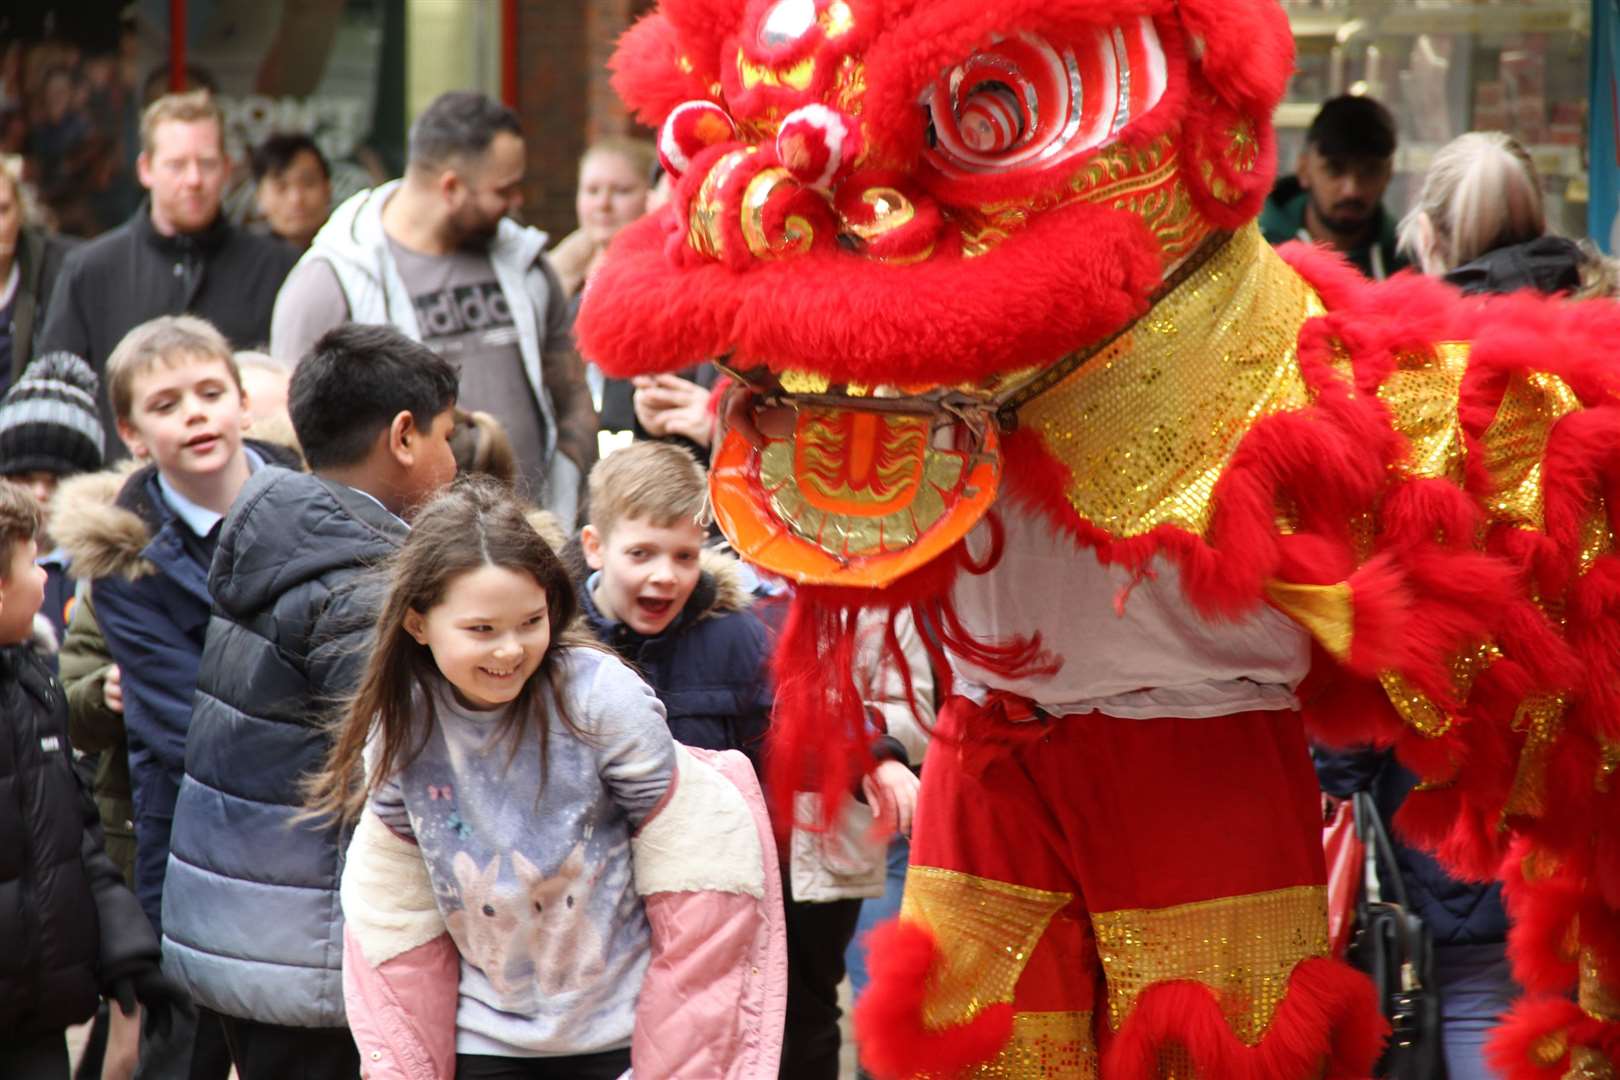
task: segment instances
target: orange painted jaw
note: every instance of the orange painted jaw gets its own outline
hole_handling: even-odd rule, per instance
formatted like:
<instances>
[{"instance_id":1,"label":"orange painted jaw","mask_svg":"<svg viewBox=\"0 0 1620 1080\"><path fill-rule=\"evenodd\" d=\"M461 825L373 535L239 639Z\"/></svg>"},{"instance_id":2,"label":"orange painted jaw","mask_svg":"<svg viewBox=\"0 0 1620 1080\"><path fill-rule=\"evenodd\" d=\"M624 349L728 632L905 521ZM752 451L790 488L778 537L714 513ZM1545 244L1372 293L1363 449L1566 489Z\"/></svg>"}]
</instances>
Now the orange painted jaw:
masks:
<instances>
[{"instance_id":1,"label":"orange painted jaw","mask_svg":"<svg viewBox=\"0 0 1620 1080\"><path fill-rule=\"evenodd\" d=\"M792 434L756 446L730 431L711 463L711 496L718 522L744 559L798 583L881 588L940 556L962 539L983 517L996 497L1001 473L999 438L992 424L979 428L952 418L809 406L801 408Z\"/></svg>"}]
</instances>

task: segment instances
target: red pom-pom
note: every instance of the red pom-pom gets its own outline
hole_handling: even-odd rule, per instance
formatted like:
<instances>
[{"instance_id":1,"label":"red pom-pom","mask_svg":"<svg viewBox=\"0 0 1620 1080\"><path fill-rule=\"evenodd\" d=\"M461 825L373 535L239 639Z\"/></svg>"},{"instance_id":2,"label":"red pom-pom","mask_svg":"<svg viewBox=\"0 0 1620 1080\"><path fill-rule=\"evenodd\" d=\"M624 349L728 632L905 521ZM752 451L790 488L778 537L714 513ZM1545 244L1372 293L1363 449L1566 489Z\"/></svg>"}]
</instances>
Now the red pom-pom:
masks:
<instances>
[{"instance_id":1,"label":"red pom-pom","mask_svg":"<svg viewBox=\"0 0 1620 1080\"><path fill-rule=\"evenodd\" d=\"M822 104L810 104L794 110L785 117L777 131L776 146L778 159L802 184L827 190L855 159L858 134L856 123L843 114Z\"/></svg>"},{"instance_id":2,"label":"red pom-pom","mask_svg":"<svg viewBox=\"0 0 1620 1080\"><path fill-rule=\"evenodd\" d=\"M658 141L659 161L673 177L678 178L690 169L692 159L706 149L735 139L737 135L736 125L724 109L709 101L693 100L678 105L663 122Z\"/></svg>"}]
</instances>

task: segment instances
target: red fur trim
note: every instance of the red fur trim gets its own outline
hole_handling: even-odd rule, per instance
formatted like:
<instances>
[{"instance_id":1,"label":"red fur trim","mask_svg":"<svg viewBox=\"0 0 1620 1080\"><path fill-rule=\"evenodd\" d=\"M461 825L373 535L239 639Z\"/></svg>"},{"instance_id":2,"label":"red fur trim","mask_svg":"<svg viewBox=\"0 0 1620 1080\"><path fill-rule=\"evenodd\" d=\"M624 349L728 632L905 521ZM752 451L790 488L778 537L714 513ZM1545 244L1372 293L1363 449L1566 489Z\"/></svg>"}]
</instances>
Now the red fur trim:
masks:
<instances>
[{"instance_id":1,"label":"red fur trim","mask_svg":"<svg viewBox=\"0 0 1620 1080\"><path fill-rule=\"evenodd\" d=\"M930 1028L923 1019L923 1008L940 956L933 934L917 923L895 919L872 930L868 937L868 964L871 980L854 1009L854 1020L863 1066L875 1076L888 1080L920 1075L957 1075L960 1071L990 1059L1008 1042L1012 1032L1013 1009L1009 1004L989 1005L968 1023L944 1029Z\"/></svg>"},{"instance_id":2,"label":"red fur trim","mask_svg":"<svg viewBox=\"0 0 1620 1080\"><path fill-rule=\"evenodd\" d=\"M1368 1076L1389 1031L1366 976L1333 959L1308 959L1295 966L1286 994L1262 1040L1252 1048L1239 1040L1229 1027L1214 993L1205 985L1191 981L1158 982L1145 990L1104 1053L1103 1074L1121 1080L1151 1080L1159 1075L1159 1053L1169 1045L1178 1044L1190 1051L1197 1075L1228 1080L1260 1080L1312 1076L1326 1059L1329 1080L1359 1080Z\"/></svg>"},{"instance_id":3,"label":"red fur trim","mask_svg":"<svg viewBox=\"0 0 1620 1080\"><path fill-rule=\"evenodd\" d=\"M1525 880L1522 861L1532 848L1528 841L1517 841L1503 867L1503 898L1511 919L1508 952L1517 981L1529 991L1565 994L1575 986L1578 975L1577 957L1572 952L1571 934L1582 906L1580 882L1565 870L1534 881Z\"/></svg>"},{"instance_id":4,"label":"red fur trim","mask_svg":"<svg viewBox=\"0 0 1620 1080\"><path fill-rule=\"evenodd\" d=\"M1487 1060L1507 1080L1557 1080L1570 1075L1571 1056L1567 1048L1590 1047L1602 1054L1610 1065L1620 1065L1620 1024L1599 1021L1585 1014L1576 1003L1562 997L1525 998L1514 1006L1497 1028L1486 1049ZM1565 1048L1565 1053L1549 1058L1550 1050Z\"/></svg>"},{"instance_id":5,"label":"red fur trim","mask_svg":"<svg viewBox=\"0 0 1620 1080\"><path fill-rule=\"evenodd\" d=\"M1024 231L978 259L939 256L912 267L883 264L839 251L814 252L794 259L755 261L743 272L710 260L674 273L665 254L665 219L655 214L621 230L585 295L577 327L580 350L614 376L669 370L736 352L738 362L820 371L836 381L944 384L1056 359L1113 331L1143 310L1162 273L1154 245L1140 219L1098 206L1079 204L1046 214L1042 229Z\"/></svg>"},{"instance_id":6,"label":"red fur trim","mask_svg":"<svg viewBox=\"0 0 1620 1080\"><path fill-rule=\"evenodd\" d=\"M1356 571L1349 579L1353 625L1349 665L1358 675L1375 676L1385 669L1395 667L1403 658L1414 605L1403 573L1392 556L1379 556Z\"/></svg>"},{"instance_id":7,"label":"red fur trim","mask_svg":"<svg viewBox=\"0 0 1620 1080\"><path fill-rule=\"evenodd\" d=\"M1564 1075L1568 1065L1568 1052L1546 1061L1540 1051L1554 1037L1579 1024L1585 1017L1576 1005L1565 998L1523 998L1514 1005L1499 1025L1487 1045L1486 1055L1489 1062L1505 1080L1556 1080Z\"/></svg>"},{"instance_id":8,"label":"red fur trim","mask_svg":"<svg viewBox=\"0 0 1620 1080\"><path fill-rule=\"evenodd\" d=\"M662 15L652 14L639 20L620 37L609 65L612 72L611 85L640 122L657 130L674 107L688 100L712 100L708 83L695 71L681 71L681 47L672 25Z\"/></svg>"},{"instance_id":9,"label":"red fur trim","mask_svg":"<svg viewBox=\"0 0 1620 1080\"><path fill-rule=\"evenodd\" d=\"M1197 61L1207 82L1243 112L1268 127L1273 110L1282 98L1294 67L1294 41L1285 13L1271 0L1180 0L1176 8L1186 29L1202 42L1202 55Z\"/></svg>"}]
</instances>

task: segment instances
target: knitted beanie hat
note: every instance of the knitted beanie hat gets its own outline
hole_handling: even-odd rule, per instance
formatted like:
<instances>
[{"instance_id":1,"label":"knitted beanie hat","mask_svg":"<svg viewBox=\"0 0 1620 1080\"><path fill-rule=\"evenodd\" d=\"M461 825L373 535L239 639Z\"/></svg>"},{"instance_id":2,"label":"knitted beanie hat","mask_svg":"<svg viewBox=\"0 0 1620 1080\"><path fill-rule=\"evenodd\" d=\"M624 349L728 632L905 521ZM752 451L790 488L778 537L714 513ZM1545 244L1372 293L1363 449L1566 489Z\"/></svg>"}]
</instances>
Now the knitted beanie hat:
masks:
<instances>
[{"instance_id":1,"label":"knitted beanie hat","mask_svg":"<svg viewBox=\"0 0 1620 1080\"><path fill-rule=\"evenodd\" d=\"M67 352L52 352L32 361L0 402L0 475L46 470L64 476L101 469L104 458L104 433L97 406L98 376L84 360Z\"/></svg>"}]
</instances>

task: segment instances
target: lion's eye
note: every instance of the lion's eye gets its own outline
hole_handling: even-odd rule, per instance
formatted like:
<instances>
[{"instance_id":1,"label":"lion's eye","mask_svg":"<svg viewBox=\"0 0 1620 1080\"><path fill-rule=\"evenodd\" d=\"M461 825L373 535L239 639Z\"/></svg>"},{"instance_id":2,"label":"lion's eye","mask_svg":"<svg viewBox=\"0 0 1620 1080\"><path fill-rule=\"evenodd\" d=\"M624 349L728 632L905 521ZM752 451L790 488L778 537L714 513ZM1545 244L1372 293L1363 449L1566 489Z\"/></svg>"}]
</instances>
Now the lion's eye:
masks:
<instances>
[{"instance_id":1,"label":"lion's eye","mask_svg":"<svg viewBox=\"0 0 1620 1080\"><path fill-rule=\"evenodd\" d=\"M1130 121L1156 106L1167 85L1166 60L1152 20L1143 16L1111 28L1095 27L1061 48L1031 32L995 41L941 74L921 95L930 123L929 157L947 175L995 173L1026 167L1040 168L1109 143Z\"/></svg>"}]
</instances>

